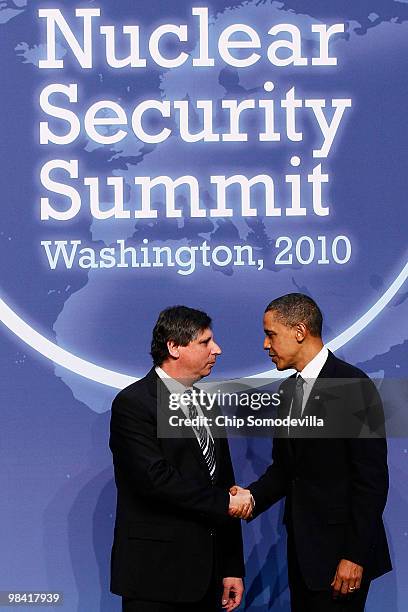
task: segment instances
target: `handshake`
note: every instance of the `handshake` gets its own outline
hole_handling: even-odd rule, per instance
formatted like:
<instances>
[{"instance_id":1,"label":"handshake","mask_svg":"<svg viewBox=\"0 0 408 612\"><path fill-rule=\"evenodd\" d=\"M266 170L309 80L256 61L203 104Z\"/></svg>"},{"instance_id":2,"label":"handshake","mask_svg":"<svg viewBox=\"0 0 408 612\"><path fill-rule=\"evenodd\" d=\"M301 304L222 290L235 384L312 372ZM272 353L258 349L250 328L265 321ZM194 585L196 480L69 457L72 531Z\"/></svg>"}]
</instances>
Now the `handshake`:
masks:
<instances>
[{"instance_id":1,"label":"handshake","mask_svg":"<svg viewBox=\"0 0 408 612\"><path fill-rule=\"evenodd\" d=\"M229 508L228 512L231 517L233 517L247 520L252 517L253 512L255 505L254 499L250 491L237 485L235 485L229 489L230 497Z\"/></svg>"}]
</instances>

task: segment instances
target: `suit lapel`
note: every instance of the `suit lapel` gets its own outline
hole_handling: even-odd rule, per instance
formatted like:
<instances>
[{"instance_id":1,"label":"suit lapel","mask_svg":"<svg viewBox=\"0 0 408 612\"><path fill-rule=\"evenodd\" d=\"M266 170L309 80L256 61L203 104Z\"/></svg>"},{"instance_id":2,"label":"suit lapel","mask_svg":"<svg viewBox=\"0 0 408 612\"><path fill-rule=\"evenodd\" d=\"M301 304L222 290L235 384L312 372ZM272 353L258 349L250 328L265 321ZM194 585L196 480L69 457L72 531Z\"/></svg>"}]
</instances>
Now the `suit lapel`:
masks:
<instances>
[{"instance_id":1,"label":"suit lapel","mask_svg":"<svg viewBox=\"0 0 408 612\"><path fill-rule=\"evenodd\" d=\"M303 412L303 416L314 416L318 419L322 419L327 424L327 413L331 407L335 407L340 397L336 389L337 385L332 383L336 378L336 362L339 360L329 350L327 359L314 383ZM311 428L309 438L307 436L293 440L295 449L295 454L298 461L308 439L316 438Z\"/></svg>"},{"instance_id":2,"label":"suit lapel","mask_svg":"<svg viewBox=\"0 0 408 612\"><path fill-rule=\"evenodd\" d=\"M340 397L336 391L337 383L335 386L332 381L336 378L335 372L337 359L330 350L327 359L314 383L303 413L306 416L310 416L314 415L318 418L325 418L327 407L331 401L337 400Z\"/></svg>"},{"instance_id":3,"label":"suit lapel","mask_svg":"<svg viewBox=\"0 0 408 612\"><path fill-rule=\"evenodd\" d=\"M280 400L279 413L279 418L285 418L289 416L291 403L293 395L294 389L295 379L295 375L292 375L282 383L279 389Z\"/></svg>"},{"instance_id":4,"label":"suit lapel","mask_svg":"<svg viewBox=\"0 0 408 612\"><path fill-rule=\"evenodd\" d=\"M337 361L333 354L329 351L328 357L312 388L303 412L303 417L315 415L318 418L324 418L327 403L332 397L327 390L329 379L334 377L336 362ZM293 397L296 374L294 374L283 382L280 388L281 405L279 411L279 416L283 418L289 416L292 399ZM304 438L288 437L285 445L288 455L289 461L292 466L299 460L304 444Z\"/></svg>"},{"instance_id":5,"label":"suit lapel","mask_svg":"<svg viewBox=\"0 0 408 612\"><path fill-rule=\"evenodd\" d=\"M168 422L170 411L169 407L170 399L170 391L161 379L157 374L154 368L147 374L149 391L154 401L154 406L157 406L157 418L159 421L159 410L165 422ZM181 435L176 438L178 440L183 439L186 445L195 456L210 481L211 480L208 468L194 431L191 427L183 427L179 429ZM219 449L219 440L215 440L216 464L215 478L218 470L220 450ZM157 430L159 435L159 427Z\"/></svg>"}]
</instances>

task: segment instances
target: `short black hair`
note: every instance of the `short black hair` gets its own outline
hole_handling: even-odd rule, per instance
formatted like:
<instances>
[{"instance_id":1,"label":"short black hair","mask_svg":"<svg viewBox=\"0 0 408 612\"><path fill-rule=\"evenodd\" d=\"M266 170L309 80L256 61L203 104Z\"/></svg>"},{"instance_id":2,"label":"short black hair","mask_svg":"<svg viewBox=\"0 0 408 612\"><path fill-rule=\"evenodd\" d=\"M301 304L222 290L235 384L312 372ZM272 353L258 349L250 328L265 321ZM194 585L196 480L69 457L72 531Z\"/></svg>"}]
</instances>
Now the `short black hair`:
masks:
<instances>
[{"instance_id":1,"label":"short black hair","mask_svg":"<svg viewBox=\"0 0 408 612\"><path fill-rule=\"evenodd\" d=\"M161 366L164 361L170 356L167 347L167 342L172 341L181 346L186 346L198 336L199 332L211 327L211 318L204 312L181 305L177 305L165 309L160 313L152 333L151 354L155 366Z\"/></svg>"},{"instance_id":2,"label":"short black hair","mask_svg":"<svg viewBox=\"0 0 408 612\"><path fill-rule=\"evenodd\" d=\"M321 337L322 329L323 317L320 309L314 300L305 294L297 293L290 293L277 298L270 302L264 312L274 311L285 325L292 327L301 322L305 324L311 335L317 337Z\"/></svg>"}]
</instances>

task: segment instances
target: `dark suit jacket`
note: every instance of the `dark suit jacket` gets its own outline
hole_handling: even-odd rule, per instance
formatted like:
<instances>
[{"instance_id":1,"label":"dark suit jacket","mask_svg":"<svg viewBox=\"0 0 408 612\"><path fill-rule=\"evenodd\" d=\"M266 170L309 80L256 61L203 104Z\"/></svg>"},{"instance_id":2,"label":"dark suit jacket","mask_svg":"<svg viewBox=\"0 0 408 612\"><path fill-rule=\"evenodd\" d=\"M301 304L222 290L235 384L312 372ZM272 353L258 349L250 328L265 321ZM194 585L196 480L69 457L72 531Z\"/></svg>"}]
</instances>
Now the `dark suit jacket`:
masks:
<instances>
[{"instance_id":1,"label":"dark suit jacket","mask_svg":"<svg viewBox=\"0 0 408 612\"><path fill-rule=\"evenodd\" d=\"M121 391L112 404L110 446L112 451L117 491L117 509L111 567L111 591L119 595L151 601L176 602L198 601L206 594L213 571L220 578L229 576L240 577L244 575L242 540L240 522L228 517L229 489L235 481L227 439L215 439L217 469L213 485L196 437L163 439L157 437L157 414L168 420L168 390L152 368L147 376Z\"/></svg>"},{"instance_id":2,"label":"dark suit jacket","mask_svg":"<svg viewBox=\"0 0 408 612\"><path fill-rule=\"evenodd\" d=\"M316 437L317 431L311 437L288 439L286 435L275 437L272 454L273 462L260 479L249 486L256 503L255 516L265 510L282 497L286 496L284 520L295 547L303 578L310 589L327 589L333 579L339 559L345 558L363 566L365 578L372 579L390 570L391 565L382 516L387 497L388 485L387 450L384 433L382 404L374 384L362 371L338 359L331 352L313 388L303 415L315 415L327 420L326 438ZM293 390L293 376L280 385L282 417L289 413ZM357 437L364 429L366 438Z\"/></svg>"}]
</instances>

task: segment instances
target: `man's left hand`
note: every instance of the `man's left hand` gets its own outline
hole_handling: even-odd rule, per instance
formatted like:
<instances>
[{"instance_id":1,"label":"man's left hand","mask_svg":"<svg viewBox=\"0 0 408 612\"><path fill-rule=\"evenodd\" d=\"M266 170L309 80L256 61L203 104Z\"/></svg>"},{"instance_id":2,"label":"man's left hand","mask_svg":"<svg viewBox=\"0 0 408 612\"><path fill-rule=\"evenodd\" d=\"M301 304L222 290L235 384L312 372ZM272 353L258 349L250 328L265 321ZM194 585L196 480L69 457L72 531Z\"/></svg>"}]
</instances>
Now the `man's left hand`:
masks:
<instances>
[{"instance_id":1,"label":"man's left hand","mask_svg":"<svg viewBox=\"0 0 408 612\"><path fill-rule=\"evenodd\" d=\"M228 612L238 608L241 602L244 590L244 587L242 578L232 577L227 577L223 579L222 607Z\"/></svg>"},{"instance_id":2,"label":"man's left hand","mask_svg":"<svg viewBox=\"0 0 408 612\"><path fill-rule=\"evenodd\" d=\"M353 593L360 588L363 572L363 567L346 559L341 559L337 567L335 576L331 584L333 591L333 596L335 597L349 595Z\"/></svg>"}]
</instances>

